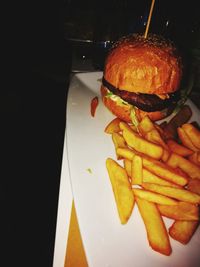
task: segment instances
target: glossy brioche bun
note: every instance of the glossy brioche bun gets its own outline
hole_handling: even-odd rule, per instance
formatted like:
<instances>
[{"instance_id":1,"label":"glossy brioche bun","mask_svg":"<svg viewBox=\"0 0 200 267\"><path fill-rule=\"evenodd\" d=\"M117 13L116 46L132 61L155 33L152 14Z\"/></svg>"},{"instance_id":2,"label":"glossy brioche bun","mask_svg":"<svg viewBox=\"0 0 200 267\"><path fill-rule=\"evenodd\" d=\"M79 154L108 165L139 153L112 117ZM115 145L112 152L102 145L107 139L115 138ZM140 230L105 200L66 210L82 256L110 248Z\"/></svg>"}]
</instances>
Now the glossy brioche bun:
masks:
<instances>
[{"instance_id":1,"label":"glossy brioche bun","mask_svg":"<svg viewBox=\"0 0 200 267\"><path fill-rule=\"evenodd\" d=\"M132 105L128 104L124 105L125 104L120 104L116 101L109 97L107 97L108 92L107 88L102 85L101 88L101 92L102 100L104 104L112 113L114 115L124 121L132 123L131 114L131 109L133 108ZM138 121L141 121L142 118L147 115L153 121L157 121L163 119L167 116L170 115L173 110L171 106L170 108L162 110L163 111L147 112L140 110L142 109L135 108L136 118L137 116Z\"/></svg>"},{"instance_id":2,"label":"glossy brioche bun","mask_svg":"<svg viewBox=\"0 0 200 267\"><path fill-rule=\"evenodd\" d=\"M118 89L136 93L155 94L163 94L175 92L179 87L182 74L182 68L181 59L178 55L176 47L171 41L167 40L160 36L153 34L149 34L148 38L145 39L142 35L137 34L133 34L122 38L114 44L105 61L104 74L105 80Z\"/></svg>"}]
</instances>

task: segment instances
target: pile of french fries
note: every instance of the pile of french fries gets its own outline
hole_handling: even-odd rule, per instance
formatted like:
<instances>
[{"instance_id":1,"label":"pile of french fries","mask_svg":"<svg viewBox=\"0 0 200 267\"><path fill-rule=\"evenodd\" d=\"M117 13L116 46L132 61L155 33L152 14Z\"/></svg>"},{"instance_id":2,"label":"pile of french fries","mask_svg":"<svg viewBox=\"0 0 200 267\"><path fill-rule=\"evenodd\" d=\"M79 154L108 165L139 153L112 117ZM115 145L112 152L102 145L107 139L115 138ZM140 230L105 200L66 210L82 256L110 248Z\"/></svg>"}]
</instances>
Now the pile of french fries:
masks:
<instances>
[{"instance_id":1,"label":"pile of french fries","mask_svg":"<svg viewBox=\"0 0 200 267\"><path fill-rule=\"evenodd\" d=\"M169 255L173 252L170 241L170 237L183 244L187 244L191 239L199 224L200 186L200 130L191 123L185 123L177 126L176 130L177 136L166 138L165 128L158 124L151 121L146 115L139 123L137 127L122 121L118 118L113 119L105 128L105 132L111 135L116 153L116 159L107 158L106 165L113 191L120 220L122 224L126 224L130 217L133 211L135 203L137 205L145 226L146 231L149 244L153 250L165 255ZM172 218L172 224L168 230L162 217Z\"/></svg>"}]
</instances>

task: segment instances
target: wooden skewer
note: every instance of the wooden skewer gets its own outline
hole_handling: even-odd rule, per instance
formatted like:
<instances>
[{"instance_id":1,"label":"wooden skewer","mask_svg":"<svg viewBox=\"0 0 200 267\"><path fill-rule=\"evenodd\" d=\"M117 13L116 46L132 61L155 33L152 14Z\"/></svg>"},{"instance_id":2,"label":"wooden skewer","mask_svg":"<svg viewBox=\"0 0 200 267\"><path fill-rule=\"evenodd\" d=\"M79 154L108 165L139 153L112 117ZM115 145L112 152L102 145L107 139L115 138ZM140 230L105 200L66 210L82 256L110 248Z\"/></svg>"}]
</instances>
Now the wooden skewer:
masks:
<instances>
[{"instance_id":1,"label":"wooden skewer","mask_svg":"<svg viewBox=\"0 0 200 267\"><path fill-rule=\"evenodd\" d=\"M154 6L155 0L152 0L149 14L146 27L144 37L145 39L147 36L148 32L151 19Z\"/></svg>"}]
</instances>

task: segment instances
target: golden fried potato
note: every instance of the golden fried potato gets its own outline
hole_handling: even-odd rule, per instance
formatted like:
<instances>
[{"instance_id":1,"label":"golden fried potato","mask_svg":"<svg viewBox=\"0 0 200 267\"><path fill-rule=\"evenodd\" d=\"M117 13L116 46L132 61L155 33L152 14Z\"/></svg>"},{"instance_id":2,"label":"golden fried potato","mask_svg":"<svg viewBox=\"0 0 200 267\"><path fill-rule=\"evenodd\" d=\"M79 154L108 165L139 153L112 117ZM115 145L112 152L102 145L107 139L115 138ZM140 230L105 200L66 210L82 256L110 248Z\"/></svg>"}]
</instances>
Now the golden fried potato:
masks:
<instances>
[{"instance_id":1,"label":"golden fried potato","mask_svg":"<svg viewBox=\"0 0 200 267\"><path fill-rule=\"evenodd\" d=\"M166 163L168 165L173 168L179 168L183 171L189 176L194 179L195 178L196 178L200 179L200 167L195 164L189 160L177 154L173 153L172 153Z\"/></svg>"},{"instance_id":2,"label":"golden fried potato","mask_svg":"<svg viewBox=\"0 0 200 267\"><path fill-rule=\"evenodd\" d=\"M118 157L119 156L121 158L123 158L128 159L132 161L133 156L137 154L135 153L134 152L134 151L129 148L124 148L119 147L116 151Z\"/></svg>"},{"instance_id":3,"label":"golden fried potato","mask_svg":"<svg viewBox=\"0 0 200 267\"><path fill-rule=\"evenodd\" d=\"M137 151L145 154L152 157L152 158L159 159L161 158L163 154L163 150L162 146L158 145L148 141L143 138L138 134L131 130L126 123L122 122L119 124L122 131L123 136L125 140L128 145L129 146Z\"/></svg>"},{"instance_id":4,"label":"golden fried potato","mask_svg":"<svg viewBox=\"0 0 200 267\"><path fill-rule=\"evenodd\" d=\"M126 171L129 177L131 177L132 167L132 161L126 158L123 159L123 164Z\"/></svg>"},{"instance_id":5,"label":"golden fried potato","mask_svg":"<svg viewBox=\"0 0 200 267\"><path fill-rule=\"evenodd\" d=\"M170 205L170 206L179 204L177 203L179 202L171 198L164 196L160 194L149 191L143 189L137 188L133 188L133 191L134 195L138 197L146 200L152 202L159 204L166 205Z\"/></svg>"},{"instance_id":6,"label":"golden fried potato","mask_svg":"<svg viewBox=\"0 0 200 267\"><path fill-rule=\"evenodd\" d=\"M187 202L183 202L181 201L177 203L177 205L170 206L168 205L164 205L158 204L157 206L162 216L163 216L176 220L199 220L199 206Z\"/></svg>"},{"instance_id":7,"label":"golden fried potato","mask_svg":"<svg viewBox=\"0 0 200 267\"><path fill-rule=\"evenodd\" d=\"M168 159L170 155L170 153L169 149L165 149L164 147L163 152L163 154L161 160L164 162L166 162Z\"/></svg>"},{"instance_id":8,"label":"golden fried potato","mask_svg":"<svg viewBox=\"0 0 200 267\"><path fill-rule=\"evenodd\" d=\"M193 179L189 180L187 187L188 190L192 192L196 193L200 195L200 179Z\"/></svg>"},{"instance_id":9,"label":"golden fried potato","mask_svg":"<svg viewBox=\"0 0 200 267\"><path fill-rule=\"evenodd\" d=\"M168 150L168 147L160 135L160 134L157 129L154 129L150 131L145 134L145 138L149 141L160 145L167 150Z\"/></svg>"},{"instance_id":10,"label":"golden fried potato","mask_svg":"<svg viewBox=\"0 0 200 267\"><path fill-rule=\"evenodd\" d=\"M118 118L116 118L112 120L106 127L104 131L106 133L111 134L115 132L120 132L121 130L119 126L119 123L122 121Z\"/></svg>"},{"instance_id":11,"label":"golden fried potato","mask_svg":"<svg viewBox=\"0 0 200 267\"><path fill-rule=\"evenodd\" d=\"M149 243L153 250L165 255L170 255L172 250L168 234L165 225L161 216L157 208L155 203L147 201L138 197L135 197L136 201L137 204L145 226Z\"/></svg>"},{"instance_id":12,"label":"golden fried potato","mask_svg":"<svg viewBox=\"0 0 200 267\"><path fill-rule=\"evenodd\" d=\"M142 183L142 167L143 169L142 163L142 159L139 155L135 155L132 160L131 173L132 184L136 184L141 185Z\"/></svg>"},{"instance_id":13,"label":"golden fried potato","mask_svg":"<svg viewBox=\"0 0 200 267\"><path fill-rule=\"evenodd\" d=\"M106 161L106 165L109 176L114 194L120 220L122 224L125 224L128 220L131 215L134 205L135 201L134 199L134 195L132 191L131 185L129 181L128 176L124 168L120 166L117 162L110 158L109 157Z\"/></svg>"},{"instance_id":14,"label":"golden fried potato","mask_svg":"<svg viewBox=\"0 0 200 267\"><path fill-rule=\"evenodd\" d=\"M141 121L140 121L138 125L139 132L144 138L146 134L151 131L155 129L154 124L150 119L148 116L144 116Z\"/></svg>"},{"instance_id":15,"label":"golden fried potato","mask_svg":"<svg viewBox=\"0 0 200 267\"><path fill-rule=\"evenodd\" d=\"M178 143L174 140L173 139L169 139L167 142L167 144L170 150L175 153L181 156L186 157L193 154L194 152L194 151Z\"/></svg>"},{"instance_id":16,"label":"golden fried potato","mask_svg":"<svg viewBox=\"0 0 200 267\"><path fill-rule=\"evenodd\" d=\"M122 148L127 148L127 145L123 137L120 133L114 132L112 134L112 139L115 147L117 158L117 159L121 159L121 157L117 155L117 148L121 147Z\"/></svg>"},{"instance_id":17,"label":"golden fried potato","mask_svg":"<svg viewBox=\"0 0 200 267\"><path fill-rule=\"evenodd\" d=\"M199 166L200 166L200 151L196 151L198 152L193 152L193 154L189 156L188 157L189 160Z\"/></svg>"},{"instance_id":18,"label":"golden fried potato","mask_svg":"<svg viewBox=\"0 0 200 267\"><path fill-rule=\"evenodd\" d=\"M161 136L161 129L156 123L151 121L151 120L148 116L144 116L146 117L143 117L138 126L139 131L142 136L149 141L154 143L159 144L164 148L167 150L168 150L168 148Z\"/></svg>"},{"instance_id":19,"label":"golden fried potato","mask_svg":"<svg viewBox=\"0 0 200 267\"><path fill-rule=\"evenodd\" d=\"M180 139L183 145L193 151L198 151L198 148L196 148L188 136L183 129L184 128L178 127L177 131L179 139Z\"/></svg>"},{"instance_id":20,"label":"golden fried potato","mask_svg":"<svg viewBox=\"0 0 200 267\"><path fill-rule=\"evenodd\" d=\"M157 175L156 175L148 170L144 168L143 169L143 182L145 182L157 184L168 186L177 187L182 187L178 185L168 181L164 179L163 179Z\"/></svg>"},{"instance_id":21,"label":"golden fried potato","mask_svg":"<svg viewBox=\"0 0 200 267\"><path fill-rule=\"evenodd\" d=\"M144 168L145 168L156 175L166 180L176 184L182 186L186 185L188 181L187 178L178 172L173 168L170 167L166 164L159 161L154 160L146 157L143 157L143 164Z\"/></svg>"},{"instance_id":22,"label":"golden fried potato","mask_svg":"<svg viewBox=\"0 0 200 267\"><path fill-rule=\"evenodd\" d=\"M169 229L169 235L174 239L183 244L187 244L189 242L197 228L199 224L199 221L177 221L179 220L175 221Z\"/></svg>"},{"instance_id":23,"label":"golden fried potato","mask_svg":"<svg viewBox=\"0 0 200 267\"><path fill-rule=\"evenodd\" d=\"M176 139L177 135L177 128L181 126L183 124L187 122L188 122L192 115L192 111L190 107L191 106L185 105L176 113L176 115L172 117L170 121L166 123L165 121L162 125L162 126L164 137L165 140L170 139Z\"/></svg>"},{"instance_id":24,"label":"golden fried potato","mask_svg":"<svg viewBox=\"0 0 200 267\"><path fill-rule=\"evenodd\" d=\"M147 183L143 183L142 186L144 189L161 194L181 201L188 202L194 204L200 204L200 195L194 193L182 188L177 188L166 186L159 185L155 184Z\"/></svg>"},{"instance_id":25,"label":"golden fried potato","mask_svg":"<svg viewBox=\"0 0 200 267\"><path fill-rule=\"evenodd\" d=\"M200 132L193 124L189 123L186 123L181 126L181 127L185 132L195 147L200 150Z\"/></svg>"},{"instance_id":26,"label":"golden fried potato","mask_svg":"<svg viewBox=\"0 0 200 267\"><path fill-rule=\"evenodd\" d=\"M143 182L153 183L163 185L175 187L180 187L179 185L172 183L166 180L161 178L153 173L149 171L143 167L142 170L142 178ZM131 160L130 160L126 158L124 160L124 167L129 177L131 177L131 170L132 166ZM135 184L133 179L132 184Z\"/></svg>"}]
</instances>

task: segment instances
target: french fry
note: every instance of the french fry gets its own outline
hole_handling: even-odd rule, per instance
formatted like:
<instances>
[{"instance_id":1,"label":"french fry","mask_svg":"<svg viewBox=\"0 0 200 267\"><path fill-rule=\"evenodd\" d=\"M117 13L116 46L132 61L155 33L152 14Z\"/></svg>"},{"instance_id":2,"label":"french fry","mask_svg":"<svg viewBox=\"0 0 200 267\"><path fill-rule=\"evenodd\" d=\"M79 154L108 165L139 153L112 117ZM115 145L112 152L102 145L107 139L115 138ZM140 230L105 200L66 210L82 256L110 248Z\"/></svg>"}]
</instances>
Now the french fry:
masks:
<instances>
[{"instance_id":1,"label":"french fry","mask_svg":"<svg viewBox=\"0 0 200 267\"><path fill-rule=\"evenodd\" d=\"M106 165L109 176L111 183L115 199L117 207L120 220L122 224L126 224L132 212L134 205L135 202L134 197L130 183L126 172L124 168L120 166L117 162L110 158L109 157L106 161Z\"/></svg>"},{"instance_id":2,"label":"french fry","mask_svg":"<svg viewBox=\"0 0 200 267\"><path fill-rule=\"evenodd\" d=\"M167 164L173 168L175 168L177 167L181 169L188 175L192 178L196 178L200 179L200 167L195 164L194 163L179 155L174 153L172 153L166 163Z\"/></svg>"},{"instance_id":3,"label":"french fry","mask_svg":"<svg viewBox=\"0 0 200 267\"><path fill-rule=\"evenodd\" d=\"M138 131L136 126L131 124L131 125L128 126L132 129L130 130L132 130L137 133Z\"/></svg>"},{"instance_id":4,"label":"french fry","mask_svg":"<svg viewBox=\"0 0 200 267\"><path fill-rule=\"evenodd\" d=\"M164 223L162 218L156 206L156 204L137 197L135 197L142 219L143 219L147 234L149 244L152 248L154 250L162 254L166 255L170 255L172 250L171 247L168 234Z\"/></svg>"},{"instance_id":5,"label":"french fry","mask_svg":"<svg viewBox=\"0 0 200 267\"><path fill-rule=\"evenodd\" d=\"M127 146L127 145L122 135L116 132L113 132L112 135L112 139L115 147L117 158L117 159L121 159L121 157L117 155L117 148L121 147L122 148L126 148Z\"/></svg>"},{"instance_id":6,"label":"french fry","mask_svg":"<svg viewBox=\"0 0 200 267\"><path fill-rule=\"evenodd\" d=\"M150 131L145 134L145 138L149 141L160 145L167 150L168 150L168 146L166 145L164 141L161 137L158 131L156 130L158 129L154 129Z\"/></svg>"},{"instance_id":7,"label":"french fry","mask_svg":"<svg viewBox=\"0 0 200 267\"><path fill-rule=\"evenodd\" d=\"M123 159L123 164L126 171L129 177L131 177L132 167L132 161L126 158Z\"/></svg>"},{"instance_id":8,"label":"french fry","mask_svg":"<svg viewBox=\"0 0 200 267\"><path fill-rule=\"evenodd\" d=\"M145 168L151 172L161 177L166 180L176 184L182 186L186 185L188 181L187 178L179 173L174 169L170 167L167 167L167 165L158 161L145 157L143 157L143 164L144 168Z\"/></svg>"},{"instance_id":9,"label":"french fry","mask_svg":"<svg viewBox=\"0 0 200 267\"><path fill-rule=\"evenodd\" d=\"M150 119L148 116L145 116L140 122L138 126L139 131L143 137L144 137L149 141L154 143L159 144L164 148L167 150L168 150L168 148L164 141L161 137L160 133L155 125Z\"/></svg>"},{"instance_id":10,"label":"french fry","mask_svg":"<svg viewBox=\"0 0 200 267\"><path fill-rule=\"evenodd\" d=\"M156 123L154 123L155 128L157 129L161 136L164 136L164 131L161 126Z\"/></svg>"},{"instance_id":11,"label":"french fry","mask_svg":"<svg viewBox=\"0 0 200 267\"><path fill-rule=\"evenodd\" d=\"M196 193L200 195L200 179L190 179L187 186L187 189L192 192Z\"/></svg>"},{"instance_id":12,"label":"french fry","mask_svg":"<svg viewBox=\"0 0 200 267\"><path fill-rule=\"evenodd\" d=\"M188 156L188 159L192 162L199 166L200 166L200 151L196 151L198 152L194 152L192 155Z\"/></svg>"},{"instance_id":13,"label":"french fry","mask_svg":"<svg viewBox=\"0 0 200 267\"><path fill-rule=\"evenodd\" d=\"M142 183L142 159L139 155L135 155L132 160L131 172L132 184L136 184L141 185Z\"/></svg>"},{"instance_id":14,"label":"french fry","mask_svg":"<svg viewBox=\"0 0 200 267\"><path fill-rule=\"evenodd\" d=\"M170 206L179 204L177 203L179 202L173 199L162 195L157 193L152 192L138 188L133 188L133 192L135 196L146 200L152 202L159 204L166 205L170 205Z\"/></svg>"},{"instance_id":15,"label":"french fry","mask_svg":"<svg viewBox=\"0 0 200 267\"><path fill-rule=\"evenodd\" d=\"M194 151L178 143L174 140L173 139L169 139L167 142L167 144L170 150L175 153L181 156L186 157L193 154L194 152Z\"/></svg>"},{"instance_id":16,"label":"french fry","mask_svg":"<svg viewBox=\"0 0 200 267\"><path fill-rule=\"evenodd\" d=\"M133 156L137 154L135 153L134 152L134 151L128 148L119 148L121 147L117 148L116 152L118 157L128 159L132 161Z\"/></svg>"},{"instance_id":17,"label":"french fry","mask_svg":"<svg viewBox=\"0 0 200 267\"><path fill-rule=\"evenodd\" d=\"M121 130L119 126L119 123L122 121L118 118L113 119L106 127L105 126L104 132L110 134L114 133L115 132L120 132Z\"/></svg>"},{"instance_id":18,"label":"french fry","mask_svg":"<svg viewBox=\"0 0 200 267\"><path fill-rule=\"evenodd\" d=\"M188 122L192 115L192 111L190 107L188 105L184 105L181 110L178 111L175 116L173 116L171 120L167 123L164 123L162 129L163 127L164 138L165 140L170 139L176 139L177 135L177 128L181 126L183 124L187 122Z\"/></svg>"},{"instance_id":19,"label":"french fry","mask_svg":"<svg viewBox=\"0 0 200 267\"><path fill-rule=\"evenodd\" d=\"M179 220L175 221L169 229L169 235L174 239L179 242L183 244L187 244L189 242L197 228L199 224L199 221L177 221Z\"/></svg>"},{"instance_id":20,"label":"french fry","mask_svg":"<svg viewBox=\"0 0 200 267\"><path fill-rule=\"evenodd\" d=\"M153 122L152 122L148 116L144 116L140 122L139 121L138 128L140 133L144 138L146 134L151 131L155 129Z\"/></svg>"},{"instance_id":21,"label":"french fry","mask_svg":"<svg viewBox=\"0 0 200 267\"><path fill-rule=\"evenodd\" d=\"M141 137L136 133L130 129L126 123L122 122L120 122L120 127L122 131L123 136L125 140L128 145L129 146L137 151L145 154L152 157L152 158L159 159L162 157L163 152L163 148L159 145L153 143L146 140Z\"/></svg>"},{"instance_id":22,"label":"french fry","mask_svg":"<svg viewBox=\"0 0 200 267\"><path fill-rule=\"evenodd\" d=\"M144 189L164 195L181 201L188 202L194 204L200 204L200 195L197 194L192 192L185 189L159 185L155 184L147 183L143 183L142 186Z\"/></svg>"},{"instance_id":23,"label":"french fry","mask_svg":"<svg viewBox=\"0 0 200 267\"><path fill-rule=\"evenodd\" d=\"M165 255L170 255L172 251L169 236L183 244L187 244L193 235L199 223L200 211L200 129L192 123L187 123L192 114L190 107L185 105L171 120L160 125L150 120L148 116L141 118L137 127L116 118L107 125L104 131L112 135L112 140L114 144L116 153L117 160L123 159L123 167L116 161L110 158L106 159L106 165L113 191L117 209L121 224L126 224L131 215L136 202L145 226L149 244L153 250ZM164 216L175 221L168 232L163 220Z\"/></svg>"},{"instance_id":24,"label":"french fry","mask_svg":"<svg viewBox=\"0 0 200 267\"><path fill-rule=\"evenodd\" d=\"M187 202L183 202L181 201L177 203L177 205L170 206L166 205L162 205L158 204L157 206L162 216L163 216L176 220L199 220L199 207L196 205Z\"/></svg>"},{"instance_id":25,"label":"french fry","mask_svg":"<svg viewBox=\"0 0 200 267\"><path fill-rule=\"evenodd\" d=\"M186 123L181 126L181 127L185 132L195 147L200 150L200 132L193 124L189 123Z\"/></svg>"},{"instance_id":26,"label":"french fry","mask_svg":"<svg viewBox=\"0 0 200 267\"><path fill-rule=\"evenodd\" d=\"M163 185L175 187L181 187L176 184L170 182L161 178L153 173L144 168L142 168L142 178L143 182L153 183ZM132 164L130 159L129 161L126 157L124 160L124 167L129 177L130 176L131 178L131 166ZM133 179L132 184L135 184Z\"/></svg>"},{"instance_id":27,"label":"french fry","mask_svg":"<svg viewBox=\"0 0 200 267\"><path fill-rule=\"evenodd\" d=\"M185 132L181 127L178 127L177 131L179 139L180 139L183 145L193 151L198 151L198 150L193 144L188 136Z\"/></svg>"},{"instance_id":28,"label":"french fry","mask_svg":"<svg viewBox=\"0 0 200 267\"><path fill-rule=\"evenodd\" d=\"M180 186L176 184L173 183L161 178L148 170L144 168L143 169L143 182L153 183L156 184L168 186L177 187L179 188Z\"/></svg>"},{"instance_id":29,"label":"french fry","mask_svg":"<svg viewBox=\"0 0 200 267\"><path fill-rule=\"evenodd\" d=\"M166 162L168 159L170 155L170 151L167 149L163 149L163 154L161 160L164 162Z\"/></svg>"}]
</instances>

